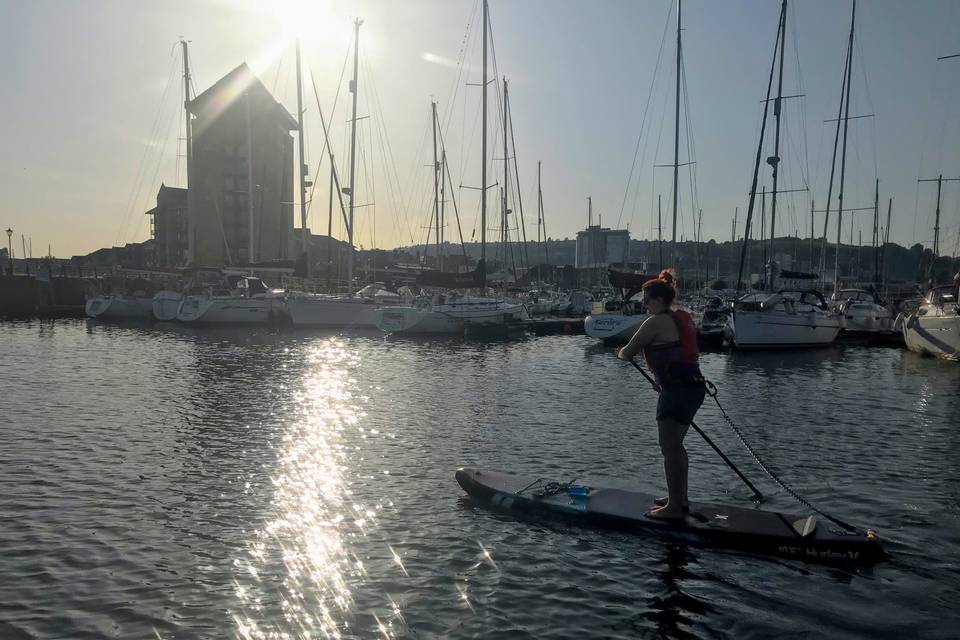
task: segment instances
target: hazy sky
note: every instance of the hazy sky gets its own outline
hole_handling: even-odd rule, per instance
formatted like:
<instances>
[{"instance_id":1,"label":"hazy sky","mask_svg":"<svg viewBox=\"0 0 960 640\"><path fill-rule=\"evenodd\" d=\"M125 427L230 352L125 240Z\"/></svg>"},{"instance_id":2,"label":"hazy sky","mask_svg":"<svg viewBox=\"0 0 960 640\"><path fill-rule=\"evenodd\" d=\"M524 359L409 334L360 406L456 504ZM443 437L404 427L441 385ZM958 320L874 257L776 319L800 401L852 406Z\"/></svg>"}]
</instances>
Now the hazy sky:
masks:
<instances>
[{"instance_id":1,"label":"hazy sky","mask_svg":"<svg viewBox=\"0 0 960 640\"><path fill-rule=\"evenodd\" d=\"M0 50L6 69L0 91L3 131L0 159L0 225L33 238L33 254L71 255L148 237L148 216L160 183L183 186L182 87L178 38L188 37L196 90L201 91L245 60L291 114L296 111L292 35L302 33L305 67L314 74L343 180L349 103L345 85L332 119L330 113L357 16L362 18L360 104L358 175L358 244L388 247L423 240L432 204L430 99L438 100L454 185L480 186L479 89L481 55L478 0L331 0L249 1L0 0ZM536 236L536 162L542 160L545 220L552 238L572 237L586 225L586 195L605 226L629 226L634 239L654 236L656 194L662 194L668 236L672 170L652 166L672 163L675 1L490 0L497 71L508 78L528 239ZM883 218L888 197L894 197L892 239L900 243L931 242L935 185L917 185L917 177L960 176L960 58L938 62L936 57L960 53L960 3L953 1L860 0L850 115L875 114L849 123L846 206L872 206L874 175L879 177ZM679 235L691 236L694 207L703 208L703 237L729 239L734 208L739 206L741 231L780 4L775 0L688 0L683 3L685 84L695 164L681 169ZM789 9L784 94L806 94L785 106L780 188L812 188L780 199L777 231L809 233L809 199L825 204L834 125L822 122L836 117L851 3L837 0L795 0ZM315 233L326 233L328 164L310 80L304 89L310 171L320 170L309 222ZM955 253L960 231L960 183L946 183L943 196L942 251ZM454 189L465 235L478 234L478 191ZM500 180L500 117L491 114L490 184ZM490 190L488 235L496 236L497 188ZM867 212L854 214L868 243L872 216ZM640 134L641 150L628 192L628 178ZM679 161L691 161L685 131ZM654 73L665 28L669 29L655 80ZM496 92L491 91L490 110L498 109Z\"/></svg>"}]
</instances>

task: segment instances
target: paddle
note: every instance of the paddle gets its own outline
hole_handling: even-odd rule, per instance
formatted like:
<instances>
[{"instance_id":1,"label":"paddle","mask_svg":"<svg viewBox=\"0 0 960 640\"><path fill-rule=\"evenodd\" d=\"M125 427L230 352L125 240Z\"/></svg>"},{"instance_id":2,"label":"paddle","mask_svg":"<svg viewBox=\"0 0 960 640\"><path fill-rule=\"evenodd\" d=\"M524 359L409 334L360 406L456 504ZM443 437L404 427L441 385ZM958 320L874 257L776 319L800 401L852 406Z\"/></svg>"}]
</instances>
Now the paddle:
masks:
<instances>
[{"instance_id":1,"label":"paddle","mask_svg":"<svg viewBox=\"0 0 960 640\"><path fill-rule=\"evenodd\" d=\"M742 473L734 464L696 424L692 420L690 425L740 478L754 493L754 500L759 502L763 500L763 495ZM629 361L650 383L659 393L659 388L654 380L632 357Z\"/></svg>"}]
</instances>

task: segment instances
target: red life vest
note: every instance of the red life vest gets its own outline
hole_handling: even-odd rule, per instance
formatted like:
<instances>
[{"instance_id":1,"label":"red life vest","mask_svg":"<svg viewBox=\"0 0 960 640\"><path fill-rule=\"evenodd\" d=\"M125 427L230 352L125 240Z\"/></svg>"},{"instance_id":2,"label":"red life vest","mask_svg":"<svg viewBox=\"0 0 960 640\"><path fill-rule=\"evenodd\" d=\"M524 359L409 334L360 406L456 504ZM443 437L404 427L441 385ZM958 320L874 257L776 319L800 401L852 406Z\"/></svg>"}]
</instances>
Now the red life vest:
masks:
<instances>
[{"instance_id":1,"label":"red life vest","mask_svg":"<svg viewBox=\"0 0 960 640\"><path fill-rule=\"evenodd\" d=\"M659 384L684 384L692 382L701 377L698 364L699 353L696 327L690 314L682 310L670 311L670 315L676 325L679 336L679 340L667 343L651 345L644 348L644 356L648 366L654 373Z\"/></svg>"}]
</instances>

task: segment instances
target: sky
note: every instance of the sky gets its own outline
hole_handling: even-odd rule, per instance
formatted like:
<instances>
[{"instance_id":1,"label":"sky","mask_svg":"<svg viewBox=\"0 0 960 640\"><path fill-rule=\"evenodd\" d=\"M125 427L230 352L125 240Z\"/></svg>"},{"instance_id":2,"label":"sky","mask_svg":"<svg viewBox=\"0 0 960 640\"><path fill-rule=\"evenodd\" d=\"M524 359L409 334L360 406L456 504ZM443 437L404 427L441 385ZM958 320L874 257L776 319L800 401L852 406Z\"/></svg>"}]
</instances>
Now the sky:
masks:
<instances>
[{"instance_id":1,"label":"sky","mask_svg":"<svg viewBox=\"0 0 960 640\"><path fill-rule=\"evenodd\" d=\"M387 248L425 241L433 203L430 103L436 99L461 226L465 239L479 239L480 131L480 0L273 0L167 0L152 3L123 0L0 0L0 57L7 62L0 93L4 136L0 151L0 225L32 241L34 257L48 252L64 257L150 237L148 211L161 184L185 186L180 38L189 39L194 88L198 93L245 60L290 113L297 113L293 40L300 36L304 62L305 161L318 177L310 201L310 228L326 233L329 171L311 75L326 118L341 180L346 181L349 104L344 67L353 39L355 19L360 18L357 186L357 244ZM656 237L657 195L663 195L664 235L671 236L672 169L654 166L673 163L676 0L489 0L497 85L490 85L488 238L497 237L502 161L500 80L508 79L519 190L508 176L510 208L517 213L522 196L526 238L536 239L536 163L541 160L544 219L550 238L571 238L587 224L587 195L602 226L630 229L633 238ZM950 0L860 0L857 13L850 115L871 115L849 121L845 207L872 207L877 177L882 221L892 196L891 241L932 243L936 185L917 178L960 177L960 94L960 59L936 60L960 52L960 3ZM735 208L739 208L737 234L741 236L780 7L776 0L685 0L682 6L684 66L677 237L692 237L696 212L702 209L702 239L730 240ZM835 124L823 122L837 117L851 3L837 0L794 0L788 10L783 94L805 96L786 101L782 118L780 190L807 189L779 196L777 234L809 234L811 199L820 211L826 202ZM942 193L941 253L960 253L960 182L947 182ZM852 214L854 238L870 243L872 211ZM456 225L448 214L445 239L456 240ZM771 189L769 166L762 165L761 184ZM816 236L822 233L823 213L815 213ZM344 238L343 224L336 221L333 235ZM514 212L512 238L521 232Z\"/></svg>"}]
</instances>

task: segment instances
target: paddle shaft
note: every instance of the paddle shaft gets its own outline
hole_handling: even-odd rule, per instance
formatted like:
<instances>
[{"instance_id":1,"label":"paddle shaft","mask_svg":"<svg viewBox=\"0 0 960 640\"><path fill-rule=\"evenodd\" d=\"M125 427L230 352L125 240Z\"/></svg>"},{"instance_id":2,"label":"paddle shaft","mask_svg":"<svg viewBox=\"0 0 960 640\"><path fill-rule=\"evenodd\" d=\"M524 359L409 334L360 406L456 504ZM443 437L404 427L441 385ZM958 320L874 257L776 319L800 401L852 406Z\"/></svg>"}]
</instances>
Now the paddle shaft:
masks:
<instances>
[{"instance_id":1,"label":"paddle shaft","mask_svg":"<svg viewBox=\"0 0 960 640\"><path fill-rule=\"evenodd\" d=\"M738 476L754 493L754 499L758 501L763 501L763 495L744 475L704 432L691 420L690 425ZM632 357L629 361L650 383L659 393L659 388L654 380Z\"/></svg>"}]
</instances>

